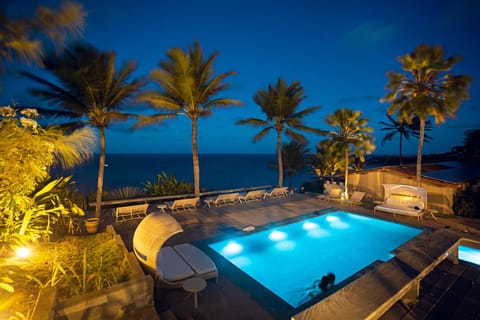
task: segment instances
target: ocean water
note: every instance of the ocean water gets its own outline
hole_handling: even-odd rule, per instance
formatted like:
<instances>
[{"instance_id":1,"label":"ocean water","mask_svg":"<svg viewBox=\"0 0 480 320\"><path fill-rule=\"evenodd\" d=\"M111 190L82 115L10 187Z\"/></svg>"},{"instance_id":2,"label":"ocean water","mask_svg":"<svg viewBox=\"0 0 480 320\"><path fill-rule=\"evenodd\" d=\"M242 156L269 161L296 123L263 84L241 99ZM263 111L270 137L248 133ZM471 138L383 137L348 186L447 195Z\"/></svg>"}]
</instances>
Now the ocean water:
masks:
<instances>
[{"instance_id":1,"label":"ocean water","mask_svg":"<svg viewBox=\"0 0 480 320\"><path fill-rule=\"evenodd\" d=\"M200 168L200 186L202 190L217 190L268 185L276 185L278 181L278 173L276 168L270 168L269 163L276 163L276 155L272 154L205 154L199 156ZM104 178L104 187L106 191L125 186L140 186L147 181L156 181L157 174L165 172L169 175L173 175L179 180L193 182L193 167L191 154L107 154ZM83 192L87 192L96 190L98 166L98 155L83 164L71 170L55 170L52 175L67 175L72 174L78 189ZM303 183L311 180L315 175L307 170L296 175L293 180L293 186L298 189ZM288 186L289 180L284 175L284 186Z\"/></svg>"}]
</instances>

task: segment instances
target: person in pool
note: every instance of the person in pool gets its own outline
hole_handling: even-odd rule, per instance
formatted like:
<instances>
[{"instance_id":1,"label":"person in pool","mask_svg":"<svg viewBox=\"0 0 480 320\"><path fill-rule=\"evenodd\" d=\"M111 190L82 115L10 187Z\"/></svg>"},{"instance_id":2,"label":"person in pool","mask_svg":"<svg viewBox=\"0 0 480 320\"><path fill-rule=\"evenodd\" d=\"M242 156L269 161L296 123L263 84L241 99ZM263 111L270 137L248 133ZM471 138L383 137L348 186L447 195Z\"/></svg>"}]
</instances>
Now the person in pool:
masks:
<instances>
[{"instance_id":1,"label":"person in pool","mask_svg":"<svg viewBox=\"0 0 480 320\"><path fill-rule=\"evenodd\" d=\"M335 282L335 276L334 274L329 272L325 275L319 280L315 280L313 286L313 288L309 290L309 297L313 297L325 292L329 289L333 287ZM318 290L320 288L321 292Z\"/></svg>"}]
</instances>

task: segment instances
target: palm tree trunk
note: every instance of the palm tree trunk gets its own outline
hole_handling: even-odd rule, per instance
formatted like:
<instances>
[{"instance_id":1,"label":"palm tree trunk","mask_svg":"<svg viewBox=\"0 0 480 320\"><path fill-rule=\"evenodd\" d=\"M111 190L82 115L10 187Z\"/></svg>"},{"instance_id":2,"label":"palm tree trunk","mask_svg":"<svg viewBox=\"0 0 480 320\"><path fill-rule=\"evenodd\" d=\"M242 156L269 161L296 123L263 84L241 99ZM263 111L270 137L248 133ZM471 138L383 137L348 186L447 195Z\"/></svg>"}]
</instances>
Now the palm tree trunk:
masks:
<instances>
[{"instance_id":1,"label":"palm tree trunk","mask_svg":"<svg viewBox=\"0 0 480 320\"><path fill-rule=\"evenodd\" d=\"M282 187L283 185L283 162L281 148L281 131L279 130L277 130L277 151L278 171L278 187Z\"/></svg>"},{"instance_id":2,"label":"palm tree trunk","mask_svg":"<svg viewBox=\"0 0 480 320\"><path fill-rule=\"evenodd\" d=\"M417 186L419 187L421 186L421 182L422 162L423 143L424 141L425 119L421 117L420 118L420 128L418 145L417 158L416 170Z\"/></svg>"},{"instance_id":3,"label":"palm tree trunk","mask_svg":"<svg viewBox=\"0 0 480 320\"><path fill-rule=\"evenodd\" d=\"M348 165L349 151L348 148L345 152L345 170L344 187L344 191L345 199L348 199L348 178L349 170Z\"/></svg>"},{"instance_id":4,"label":"palm tree trunk","mask_svg":"<svg viewBox=\"0 0 480 320\"><path fill-rule=\"evenodd\" d=\"M400 161L400 166L403 166L402 153L403 136L401 133L400 135L399 151Z\"/></svg>"},{"instance_id":5,"label":"palm tree trunk","mask_svg":"<svg viewBox=\"0 0 480 320\"><path fill-rule=\"evenodd\" d=\"M194 191L195 197L199 197L200 195L200 184L199 180L200 180L199 158L198 154L197 137L197 118L193 116L192 121L192 152L193 162L194 184Z\"/></svg>"},{"instance_id":6,"label":"palm tree trunk","mask_svg":"<svg viewBox=\"0 0 480 320\"><path fill-rule=\"evenodd\" d=\"M101 206L103 190L103 182L105 165L106 149L105 128L100 127L100 149L99 164L97 182L96 204L95 209L95 217L100 219L101 213Z\"/></svg>"}]
</instances>

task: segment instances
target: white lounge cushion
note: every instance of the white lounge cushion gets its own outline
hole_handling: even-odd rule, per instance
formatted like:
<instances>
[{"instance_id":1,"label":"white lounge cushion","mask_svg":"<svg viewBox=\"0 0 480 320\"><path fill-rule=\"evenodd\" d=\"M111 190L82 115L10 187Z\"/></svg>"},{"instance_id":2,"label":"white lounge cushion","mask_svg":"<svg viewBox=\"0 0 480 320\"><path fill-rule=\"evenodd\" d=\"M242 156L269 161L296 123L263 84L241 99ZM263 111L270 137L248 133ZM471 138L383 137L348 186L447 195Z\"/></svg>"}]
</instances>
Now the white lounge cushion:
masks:
<instances>
[{"instance_id":1,"label":"white lounge cushion","mask_svg":"<svg viewBox=\"0 0 480 320\"><path fill-rule=\"evenodd\" d=\"M415 216L424 214L422 209L417 209L414 207L401 206L397 205L390 204L385 204L381 205L377 205L374 210L377 210L396 214L413 215Z\"/></svg>"},{"instance_id":2,"label":"white lounge cushion","mask_svg":"<svg viewBox=\"0 0 480 320\"><path fill-rule=\"evenodd\" d=\"M202 275L217 272L217 269L213 261L202 251L196 247L188 243L184 243L179 245L174 246L174 248L178 253L190 266L198 275Z\"/></svg>"},{"instance_id":3,"label":"white lounge cushion","mask_svg":"<svg viewBox=\"0 0 480 320\"><path fill-rule=\"evenodd\" d=\"M172 247L162 247L158 253L157 262L157 271L161 278L173 282L183 280L188 278L194 276L194 272L189 266L177 253Z\"/></svg>"}]
</instances>

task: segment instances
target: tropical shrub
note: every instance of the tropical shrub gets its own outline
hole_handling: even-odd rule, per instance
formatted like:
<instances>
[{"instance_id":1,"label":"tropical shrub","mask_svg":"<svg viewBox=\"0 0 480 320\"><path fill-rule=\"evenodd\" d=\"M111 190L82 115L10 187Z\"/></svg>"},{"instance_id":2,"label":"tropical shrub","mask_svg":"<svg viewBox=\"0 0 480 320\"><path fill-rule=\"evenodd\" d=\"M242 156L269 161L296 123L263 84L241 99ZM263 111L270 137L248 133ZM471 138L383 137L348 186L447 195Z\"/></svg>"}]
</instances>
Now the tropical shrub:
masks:
<instances>
[{"instance_id":1,"label":"tropical shrub","mask_svg":"<svg viewBox=\"0 0 480 320\"><path fill-rule=\"evenodd\" d=\"M125 199L129 199L143 197L145 193L143 188L139 187L126 186L126 187L117 188L105 193L103 197L104 199L108 200Z\"/></svg>"},{"instance_id":2,"label":"tropical shrub","mask_svg":"<svg viewBox=\"0 0 480 320\"><path fill-rule=\"evenodd\" d=\"M18 313L29 316L33 307L40 288L55 287L57 291L58 302L61 302L75 295L86 293L108 287L132 279L133 273L121 248L117 245L114 236L110 233L106 232L88 236L69 236L57 241L52 241L47 244L33 248L33 253L29 259L21 262L21 269L10 266L10 269L14 271L9 273L12 279L18 286L15 291L2 295L2 299L13 298L13 303L2 312L2 305L0 305L0 316L8 314ZM0 267L0 273L4 270Z\"/></svg>"},{"instance_id":3,"label":"tropical shrub","mask_svg":"<svg viewBox=\"0 0 480 320\"><path fill-rule=\"evenodd\" d=\"M165 172L161 172L163 173L157 175L157 181L153 182L149 181L143 182L143 189L146 195L151 196L164 195L168 195L183 194L192 193L194 188L192 183L184 181L180 181L174 176L168 176Z\"/></svg>"},{"instance_id":4,"label":"tropical shrub","mask_svg":"<svg viewBox=\"0 0 480 320\"><path fill-rule=\"evenodd\" d=\"M69 215L84 215L83 210L75 203L62 195L70 182L71 177L61 178L50 181L49 168L55 163L59 162L66 166L74 166L92 155L91 150L94 144L94 133L88 129L83 129L78 133L67 135L60 129L55 127L42 128L34 118L39 117L35 109L25 109L18 111L11 107L0 107L0 172L0 253L28 242L35 242L41 237L51 234L51 227L58 221L59 217Z\"/></svg>"},{"instance_id":5,"label":"tropical shrub","mask_svg":"<svg viewBox=\"0 0 480 320\"><path fill-rule=\"evenodd\" d=\"M95 141L93 131L89 129L83 129L67 135L59 127L52 127L42 128L34 118L39 117L36 109L26 109L20 110L7 106L0 109L0 166L0 292L6 291L12 293L18 286L13 278L17 274L25 275L22 269L18 266L8 264L16 249L28 243L36 243L40 237L48 241L53 231L53 226L63 217L84 215L83 210L71 199L62 195L64 191L71 182L70 177L60 178L50 181L49 168L55 163L60 163L64 166L74 166L92 155L92 151ZM8 305L10 300L6 299L7 302L0 304L0 311Z\"/></svg>"},{"instance_id":6,"label":"tropical shrub","mask_svg":"<svg viewBox=\"0 0 480 320\"><path fill-rule=\"evenodd\" d=\"M469 217L473 218L475 217L480 218L480 216L478 213L478 208L480 208L479 197L479 192L475 192L468 190L464 191L460 191L454 195L453 208L454 214L458 216Z\"/></svg>"}]
</instances>

